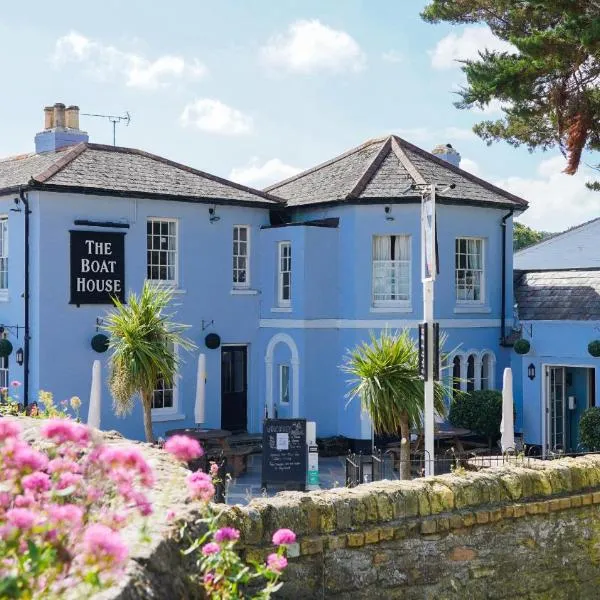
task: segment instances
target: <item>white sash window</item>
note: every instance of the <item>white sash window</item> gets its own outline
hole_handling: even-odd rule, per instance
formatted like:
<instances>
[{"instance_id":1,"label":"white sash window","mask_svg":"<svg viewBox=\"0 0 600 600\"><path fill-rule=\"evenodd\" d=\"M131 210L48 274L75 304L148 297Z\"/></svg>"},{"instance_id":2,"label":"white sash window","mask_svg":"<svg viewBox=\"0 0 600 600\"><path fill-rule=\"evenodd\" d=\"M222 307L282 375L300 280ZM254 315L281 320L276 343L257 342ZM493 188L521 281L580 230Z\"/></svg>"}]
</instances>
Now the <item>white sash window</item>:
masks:
<instances>
[{"instance_id":1,"label":"white sash window","mask_svg":"<svg viewBox=\"0 0 600 600\"><path fill-rule=\"evenodd\" d=\"M411 237L406 235L373 236L373 304L376 307L409 305L411 298Z\"/></svg>"},{"instance_id":2,"label":"white sash window","mask_svg":"<svg viewBox=\"0 0 600 600\"><path fill-rule=\"evenodd\" d=\"M455 273L456 299L458 303L474 303L481 304L484 300L484 284L485 280L484 265L484 240L480 238L457 238L455 246Z\"/></svg>"}]
</instances>

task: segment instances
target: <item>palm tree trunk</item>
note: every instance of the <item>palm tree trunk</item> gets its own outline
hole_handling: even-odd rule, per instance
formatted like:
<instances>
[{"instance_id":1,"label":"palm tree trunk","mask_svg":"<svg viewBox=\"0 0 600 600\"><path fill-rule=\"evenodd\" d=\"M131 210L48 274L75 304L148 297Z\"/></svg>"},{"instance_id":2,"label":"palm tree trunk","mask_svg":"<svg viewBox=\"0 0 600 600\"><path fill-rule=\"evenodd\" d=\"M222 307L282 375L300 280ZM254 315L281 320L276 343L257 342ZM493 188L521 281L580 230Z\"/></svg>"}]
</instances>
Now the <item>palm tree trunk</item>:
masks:
<instances>
[{"instance_id":1,"label":"palm tree trunk","mask_svg":"<svg viewBox=\"0 0 600 600\"><path fill-rule=\"evenodd\" d=\"M400 466L399 471L400 479L405 480L411 479L410 445L410 430L408 413L404 412L401 416L400 423L401 442L400 449Z\"/></svg>"},{"instance_id":2,"label":"palm tree trunk","mask_svg":"<svg viewBox=\"0 0 600 600\"><path fill-rule=\"evenodd\" d=\"M152 395L142 393L142 399L144 422L144 426L146 441L150 443L154 443L154 438L153 434L151 413L152 401Z\"/></svg>"}]
</instances>

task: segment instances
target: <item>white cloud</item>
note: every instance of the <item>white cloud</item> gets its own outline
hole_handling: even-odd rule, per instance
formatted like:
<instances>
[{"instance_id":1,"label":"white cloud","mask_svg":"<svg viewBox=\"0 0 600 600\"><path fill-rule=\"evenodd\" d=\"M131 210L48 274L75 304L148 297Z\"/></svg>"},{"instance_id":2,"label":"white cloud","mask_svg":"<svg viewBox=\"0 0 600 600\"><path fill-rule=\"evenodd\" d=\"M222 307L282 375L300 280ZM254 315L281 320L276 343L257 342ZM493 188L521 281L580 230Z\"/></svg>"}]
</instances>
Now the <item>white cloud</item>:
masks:
<instances>
[{"instance_id":1,"label":"white cloud","mask_svg":"<svg viewBox=\"0 0 600 600\"><path fill-rule=\"evenodd\" d=\"M138 54L121 50L111 45L107 45L89 38L77 32L73 31L57 40L51 60L55 67L60 68L70 63L81 63L92 75L103 80L123 78L127 86L150 90L167 86L175 81L196 80L205 75L207 71L206 67L196 59L189 61L178 55L163 55L154 60L150 60Z\"/></svg>"},{"instance_id":2,"label":"white cloud","mask_svg":"<svg viewBox=\"0 0 600 600\"><path fill-rule=\"evenodd\" d=\"M390 50L382 53L382 60L386 62L395 63L402 63L404 60L404 56L399 52L395 50Z\"/></svg>"},{"instance_id":3,"label":"white cloud","mask_svg":"<svg viewBox=\"0 0 600 600\"><path fill-rule=\"evenodd\" d=\"M484 50L514 52L518 51L513 45L495 36L487 26L470 26L464 28L462 34L450 33L436 44L435 48L430 53L432 66L437 69L449 69L459 67L458 61L479 58L479 52Z\"/></svg>"},{"instance_id":4,"label":"white cloud","mask_svg":"<svg viewBox=\"0 0 600 600\"><path fill-rule=\"evenodd\" d=\"M467 158L461 158L460 168L471 173L472 174L477 176L481 176L481 169L479 164L475 161L471 159Z\"/></svg>"},{"instance_id":5,"label":"white cloud","mask_svg":"<svg viewBox=\"0 0 600 600\"><path fill-rule=\"evenodd\" d=\"M561 155L540 162L536 177L528 178L512 177L494 183L498 186L523 198L531 203L528 210L518 220L538 230L560 231L596 217L600 212L600 193L585 188L585 182L600 179L595 171L585 166L580 167L578 173L572 176L562 173L566 163Z\"/></svg>"},{"instance_id":6,"label":"white cloud","mask_svg":"<svg viewBox=\"0 0 600 600\"><path fill-rule=\"evenodd\" d=\"M253 119L240 111L225 104L218 100L212 99L205 98L198 99L186 105L181 115L180 120L183 126L193 126L205 132L227 135L242 135L251 133L253 130Z\"/></svg>"},{"instance_id":7,"label":"white cloud","mask_svg":"<svg viewBox=\"0 0 600 600\"><path fill-rule=\"evenodd\" d=\"M297 167L286 164L278 158L267 160L264 164L260 165L257 158L253 158L247 166L233 168L229 175L229 179L239 183L256 187L265 187L271 184L293 176L303 170Z\"/></svg>"},{"instance_id":8,"label":"white cloud","mask_svg":"<svg viewBox=\"0 0 600 600\"><path fill-rule=\"evenodd\" d=\"M286 33L273 36L261 50L261 58L267 65L295 72L306 73L319 70L334 71L360 71L364 66L366 61L365 56L358 43L346 32L334 29L316 20L299 20L290 25Z\"/></svg>"}]
</instances>

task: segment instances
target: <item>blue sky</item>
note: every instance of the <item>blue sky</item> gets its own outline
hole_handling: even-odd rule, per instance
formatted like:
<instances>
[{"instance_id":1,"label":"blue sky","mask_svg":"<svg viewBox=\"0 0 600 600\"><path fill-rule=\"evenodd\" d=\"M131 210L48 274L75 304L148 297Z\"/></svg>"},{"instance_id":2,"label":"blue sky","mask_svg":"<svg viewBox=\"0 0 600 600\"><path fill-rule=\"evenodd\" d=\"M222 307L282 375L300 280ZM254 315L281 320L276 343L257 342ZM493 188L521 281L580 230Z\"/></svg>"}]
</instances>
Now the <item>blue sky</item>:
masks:
<instances>
[{"instance_id":1,"label":"blue sky","mask_svg":"<svg viewBox=\"0 0 600 600\"><path fill-rule=\"evenodd\" d=\"M455 59L472 56L478 48L502 46L485 28L425 24L418 15L425 2L418 0L252 0L173 0L166 2L104 0L100 2L63 0L56 8L47 2L25 0L5 5L0 15L0 66L5 86L0 98L0 157L32 150L34 134L43 126L42 106L59 101L80 106L83 112L133 115L130 127L118 127L117 144L150 151L210 172L259 187L335 156L367 139L394 132L428 150L438 143L452 143L463 156L463 167L528 199L532 206L520 220L539 228L558 230L599 215L600 195L587 191L583 184L590 173L584 168L575 178L560 174L564 161L558 152L533 154L501 144L488 147L469 131L477 120L498 115L456 110L452 104L463 77ZM92 142L112 143L112 129L105 120L82 117L82 128L88 131Z\"/></svg>"}]
</instances>

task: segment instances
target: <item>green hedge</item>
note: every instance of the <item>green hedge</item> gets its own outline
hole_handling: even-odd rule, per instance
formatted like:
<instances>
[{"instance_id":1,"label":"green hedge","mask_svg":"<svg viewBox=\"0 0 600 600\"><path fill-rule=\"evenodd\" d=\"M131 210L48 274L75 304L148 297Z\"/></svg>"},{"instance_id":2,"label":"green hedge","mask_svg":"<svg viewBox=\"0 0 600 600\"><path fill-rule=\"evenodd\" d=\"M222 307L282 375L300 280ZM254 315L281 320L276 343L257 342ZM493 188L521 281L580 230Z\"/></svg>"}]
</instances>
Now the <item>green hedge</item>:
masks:
<instances>
[{"instance_id":1,"label":"green hedge","mask_svg":"<svg viewBox=\"0 0 600 600\"><path fill-rule=\"evenodd\" d=\"M449 420L452 425L468 429L482 436L487 437L490 445L500 437L500 426L502 418L502 393L495 390L481 390L459 395L454 399L450 407Z\"/></svg>"},{"instance_id":2,"label":"green hedge","mask_svg":"<svg viewBox=\"0 0 600 600\"><path fill-rule=\"evenodd\" d=\"M581 417L579 425L580 429L580 435L581 441L585 448L590 451L596 451L600 450L600 407L592 407L585 410Z\"/></svg>"}]
</instances>

